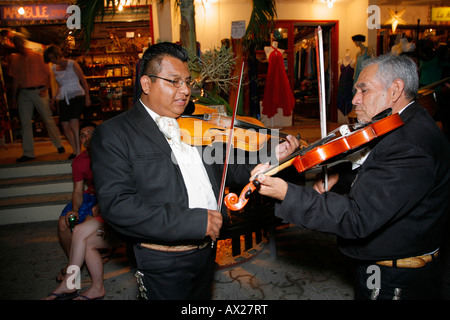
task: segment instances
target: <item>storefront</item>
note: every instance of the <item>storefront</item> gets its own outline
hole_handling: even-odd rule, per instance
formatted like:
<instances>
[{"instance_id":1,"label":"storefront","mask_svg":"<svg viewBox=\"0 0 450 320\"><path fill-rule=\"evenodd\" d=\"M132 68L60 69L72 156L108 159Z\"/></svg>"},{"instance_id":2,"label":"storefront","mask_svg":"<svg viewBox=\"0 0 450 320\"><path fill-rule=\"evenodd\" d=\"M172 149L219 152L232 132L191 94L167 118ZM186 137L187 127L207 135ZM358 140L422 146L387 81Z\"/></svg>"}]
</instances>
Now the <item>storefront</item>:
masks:
<instances>
[{"instance_id":1,"label":"storefront","mask_svg":"<svg viewBox=\"0 0 450 320\"><path fill-rule=\"evenodd\" d=\"M85 108L83 117L90 120L99 121L106 119L132 106L133 102L136 66L143 49L154 43L154 36L152 12L152 5L134 6L129 6L111 16L110 12L106 12L103 20L99 19L95 23L88 51L83 48L83 41L76 40L71 34L68 23L72 11L68 10L70 3L51 3L49 4L9 5L0 5L2 37L2 77L6 90L5 95L2 99L2 127L5 132L5 140L10 141L20 137L20 123L17 110L8 108L7 101L11 101L11 80L8 76L8 55L13 52L11 38L16 32L24 35L28 40L26 46L42 53L47 45L54 44L62 48L64 57L77 61L81 67L89 84L92 105ZM37 113L33 125L35 136L46 136L45 127L42 123ZM58 110L55 106L54 117L58 122ZM52 91L56 93L57 85L54 81Z\"/></svg>"},{"instance_id":2,"label":"storefront","mask_svg":"<svg viewBox=\"0 0 450 320\"><path fill-rule=\"evenodd\" d=\"M90 48L87 53L78 57L79 62L89 83L91 99L93 104L85 111L84 116L93 120L105 120L131 107L136 99L137 91L135 91L136 78L138 67L139 56L149 45L153 44L153 34L148 20L142 21L125 22L119 21L104 23L97 23L91 39ZM76 46L71 55L76 56L78 52ZM145 7L147 15L151 7Z\"/></svg>"},{"instance_id":3,"label":"storefront","mask_svg":"<svg viewBox=\"0 0 450 320\"><path fill-rule=\"evenodd\" d=\"M375 55L389 52L400 34L408 28L412 39L416 43L417 20L420 20L420 40L429 28L434 29L437 36L433 37L433 41L448 43L447 31L450 23L441 19L447 15L443 10L450 5L450 1L398 1L394 3L389 1L361 0L334 1L332 6L328 6L326 1L276 1L277 13L274 36L285 51L285 65L290 82L297 101L296 109L298 114L316 118L318 111L317 93L309 94L309 90L315 81L305 81L299 68L299 57L313 45L314 30L319 24L324 31L324 43L327 56L325 63L329 65L326 74L326 83L327 117L329 121L348 122L348 117L343 114L336 105L341 74L339 62L349 56L355 64L361 49L352 41L352 36L360 34L365 37L364 47ZM247 27L252 8L251 3L220 1L219 4L212 2L203 8L200 4L196 7L196 22L197 38L203 51L220 45L220 40L230 36L231 22L244 20ZM263 84L268 64L263 62L264 55L260 47L261 68L258 72L261 76ZM391 20L391 12L403 12L400 18L406 22ZM441 21L435 21L432 16L432 11L440 8ZM172 31L174 39L180 37L174 27ZM398 25L395 33L391 31L393 23ZM267 39L269 45L271 39ZM176 22L176 18L171 19Z\"/></svg>"},{"instance_id":4,"label":"storefront","mask_svg":"<svg viewBox=\"0 0 450 320\"><path fill-rule=\"evenodd\" d=\"M273 40L278 41L281 49L285 50L285 66L290 85L296 100L294 116L318 117L319 109L316 68L314 58L314 33L319 25L323 31L327 120L334 122L347 122L347 117L337 106L339 81L342 74L339 62L349 55L355 61L360 50L352 40L352 35L361 34L366 38L365 46L377 55L388 52L403 39L416 46L425 39L430 39L434 43L448 44L448 1L400 1L392 5L386 1L362 0L334 1L331 7L324 0L304 1L281 1L276 2L276 25L271 39L267 39L267 45ZM55 43L63 47L66 56L77 60L82 66L91 87L92 106L86 110L85 116L94 120L106 119L130 107L135 99L136 65L139 55L145 47L158 41L180 41L180 9L167 0L162 4L149 1L147 6L125 6L123 11L117 11L112 18L105 14L104 22L96 21L90 44L90 50L85 54L80 48L82 44L72 39L67 33L67 3L36 4L24 6L24 14L18 14L19 6L13 6L8 2L0 2L2 18L0 23L3 30L26 32L36 49L43 50L45 44ZM221 40L231 38L232 22L243 21L248 26L253 4L248 2L224 1L209 1L205 5L195 0L196 37L202 51L221 47ZM267 69L263 48L258 48L256 54L258 60L259 98L262 97ZM398 13L397 30L392 30L392 12ZM377 28L368 27L368 22L375 20L379 24Z\"/></svg>"},{"instance_id":5,"label":"storefront","mask_svg":"<svg viewBox=\"0 0 450 320\"><path fill-rule=\"evenodd\" d=\"M337 122L335 115L338 113L333 109L336 105L335 99L336 95L338 69L337 65L338 57L338 39L339 21L303 20L277 20L273 37L273 40L277 41L279 48L285 50L285 64L288 78L296 100L294 113L301 116L317 118L319 116L318 71L316 56L317 53L316 46L318 39L316 39L317 28L320 26L322 30L324 65L324 74L327 108L332 116L331 121ZM262 79L267 75L264 72L268 67L263 65L262 73L259 74ZM264 52L258 52L261 58ZM262 57L261 61L267 63Z\"/></svg>"}]
</instances>

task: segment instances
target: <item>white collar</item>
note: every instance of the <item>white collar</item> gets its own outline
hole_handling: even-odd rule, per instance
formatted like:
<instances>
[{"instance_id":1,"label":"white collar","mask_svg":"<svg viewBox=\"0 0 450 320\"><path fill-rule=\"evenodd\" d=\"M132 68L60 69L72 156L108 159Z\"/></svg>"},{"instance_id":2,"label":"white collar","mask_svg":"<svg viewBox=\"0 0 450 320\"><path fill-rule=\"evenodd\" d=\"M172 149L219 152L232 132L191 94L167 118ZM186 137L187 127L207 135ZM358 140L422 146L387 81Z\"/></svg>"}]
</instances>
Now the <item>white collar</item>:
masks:
<instances>
[{"instance_id":1,"label":"white collar","mask_svg":"<svg viewBox=\"0 0 450 320\"><path fill-rule=\"evenodd\" d=\"M412 101L399 111L398 114L400 114L409 106L413 103L414 103L414 100Z\"/></svg>"},{"instance_id":2,"label":"white collar","mask_svg":"<svg viewBox=\"0 0 450 320\"><path fill-rule=\"evenodd\" d=\"M156 118L160 116L161 115L159 115L155 112L145 105L141 99L140 97L139 100L145 108L152 118L156 123Z\"/></svg>"}]
</instances>

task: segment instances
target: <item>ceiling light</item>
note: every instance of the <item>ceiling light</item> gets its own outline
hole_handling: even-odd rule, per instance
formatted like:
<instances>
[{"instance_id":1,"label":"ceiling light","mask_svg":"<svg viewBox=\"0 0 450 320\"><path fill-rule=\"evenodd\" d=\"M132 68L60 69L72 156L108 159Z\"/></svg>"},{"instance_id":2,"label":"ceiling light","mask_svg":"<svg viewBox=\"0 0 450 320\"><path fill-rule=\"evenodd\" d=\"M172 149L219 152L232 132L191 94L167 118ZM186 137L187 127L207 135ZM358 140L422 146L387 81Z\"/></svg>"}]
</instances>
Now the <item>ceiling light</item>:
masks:
<instances>
[{"instance_id":1,"label":"ceiling light","mask_svg":"<svg viewBox=\"0 0 450 320\"><path fill-rule=\"evenodd\" d=\"M404 9L399 12L395 11L395 13L390 9L388 9L390 14L391 18L386 21L385 24L391 24L392 26L392 31L394 34L396 30L398 25L400 24L404 25L407 22L400 17L405 13L406 9Z\"/></svg>"}]
</instances>

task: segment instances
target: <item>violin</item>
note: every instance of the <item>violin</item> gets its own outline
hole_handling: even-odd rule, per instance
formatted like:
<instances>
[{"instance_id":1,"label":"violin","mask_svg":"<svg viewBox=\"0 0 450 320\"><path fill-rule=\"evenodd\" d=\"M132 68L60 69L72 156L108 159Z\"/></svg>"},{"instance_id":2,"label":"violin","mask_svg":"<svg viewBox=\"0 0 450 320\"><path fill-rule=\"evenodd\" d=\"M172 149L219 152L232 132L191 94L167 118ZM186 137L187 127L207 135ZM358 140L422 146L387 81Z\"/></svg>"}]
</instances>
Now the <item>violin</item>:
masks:
<instances>
[{"instance_id":1,"label":"violin","mask_svg":"<svg viewBox=\"0 0 450 320\"><path fill-rule=\"evenodd\" d=\"M359 128L360 124L355 125L357 129L345 125L337 129L342 136L335 138L336 134L336 130L324 138L312 144L308 147L297 150L278 164L273 165L263 172L257 173L270 176L292 165L294 166L299 173L304 172L327 162L331 162L338 156L342 156L358 149L376 138L396 129L404 124L398 113L381 118L378 114L371 123ZM244 187L239 197L233 193L226 195L224 199L225 204L230 210L237 211L243 208L247 203L252 192L258 189L260 184L256 176L252 181ZM387 112L392 112L389 108Z\"/></svg>"},{"instance_id":2,"label":"violin","mask_svg":"<svg viewBox=\"0 0 450 320\"><path fill-rule=\"evenodd\" d=\"M190 145L197 146L201 146L210 145L214 142L227 142L231 132L232 122L232 118L220 113L215 109L196 104L194 114L183 114L178 119L182 141ZM234 123L233 147L247 151L257 151L261 149L270 138L277 138L285 140L288 134L267 128L258 120L252 117L244 116L236 116ZM303 146L307 142L300 141ZM296 137L300 140L300 136Z\"/></svg>"}]
</instances>

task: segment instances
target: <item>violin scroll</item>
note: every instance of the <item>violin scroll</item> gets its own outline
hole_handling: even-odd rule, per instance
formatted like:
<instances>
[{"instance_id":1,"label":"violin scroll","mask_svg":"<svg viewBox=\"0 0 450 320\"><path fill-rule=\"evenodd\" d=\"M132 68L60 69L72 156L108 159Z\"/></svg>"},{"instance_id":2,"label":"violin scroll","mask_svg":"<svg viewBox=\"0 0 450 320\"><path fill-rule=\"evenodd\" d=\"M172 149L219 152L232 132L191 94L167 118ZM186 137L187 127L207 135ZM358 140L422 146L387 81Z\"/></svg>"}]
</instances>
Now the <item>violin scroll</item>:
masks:
<instances>
[{"instance_id":1,"label":"violin scroll","mask_svg":"<svg viewBox=\"0 0 450 320\"><path fill-rule=\"evenodd\" d=\"M246 185L243 189L239 197L234 193L229 193L225 196L224 201L225 204L230 210L237 211L241 210L247 203L253 191L258 190L260 186L260 182L259 181L255 179Z\"/></svg>"}]
</instances>

